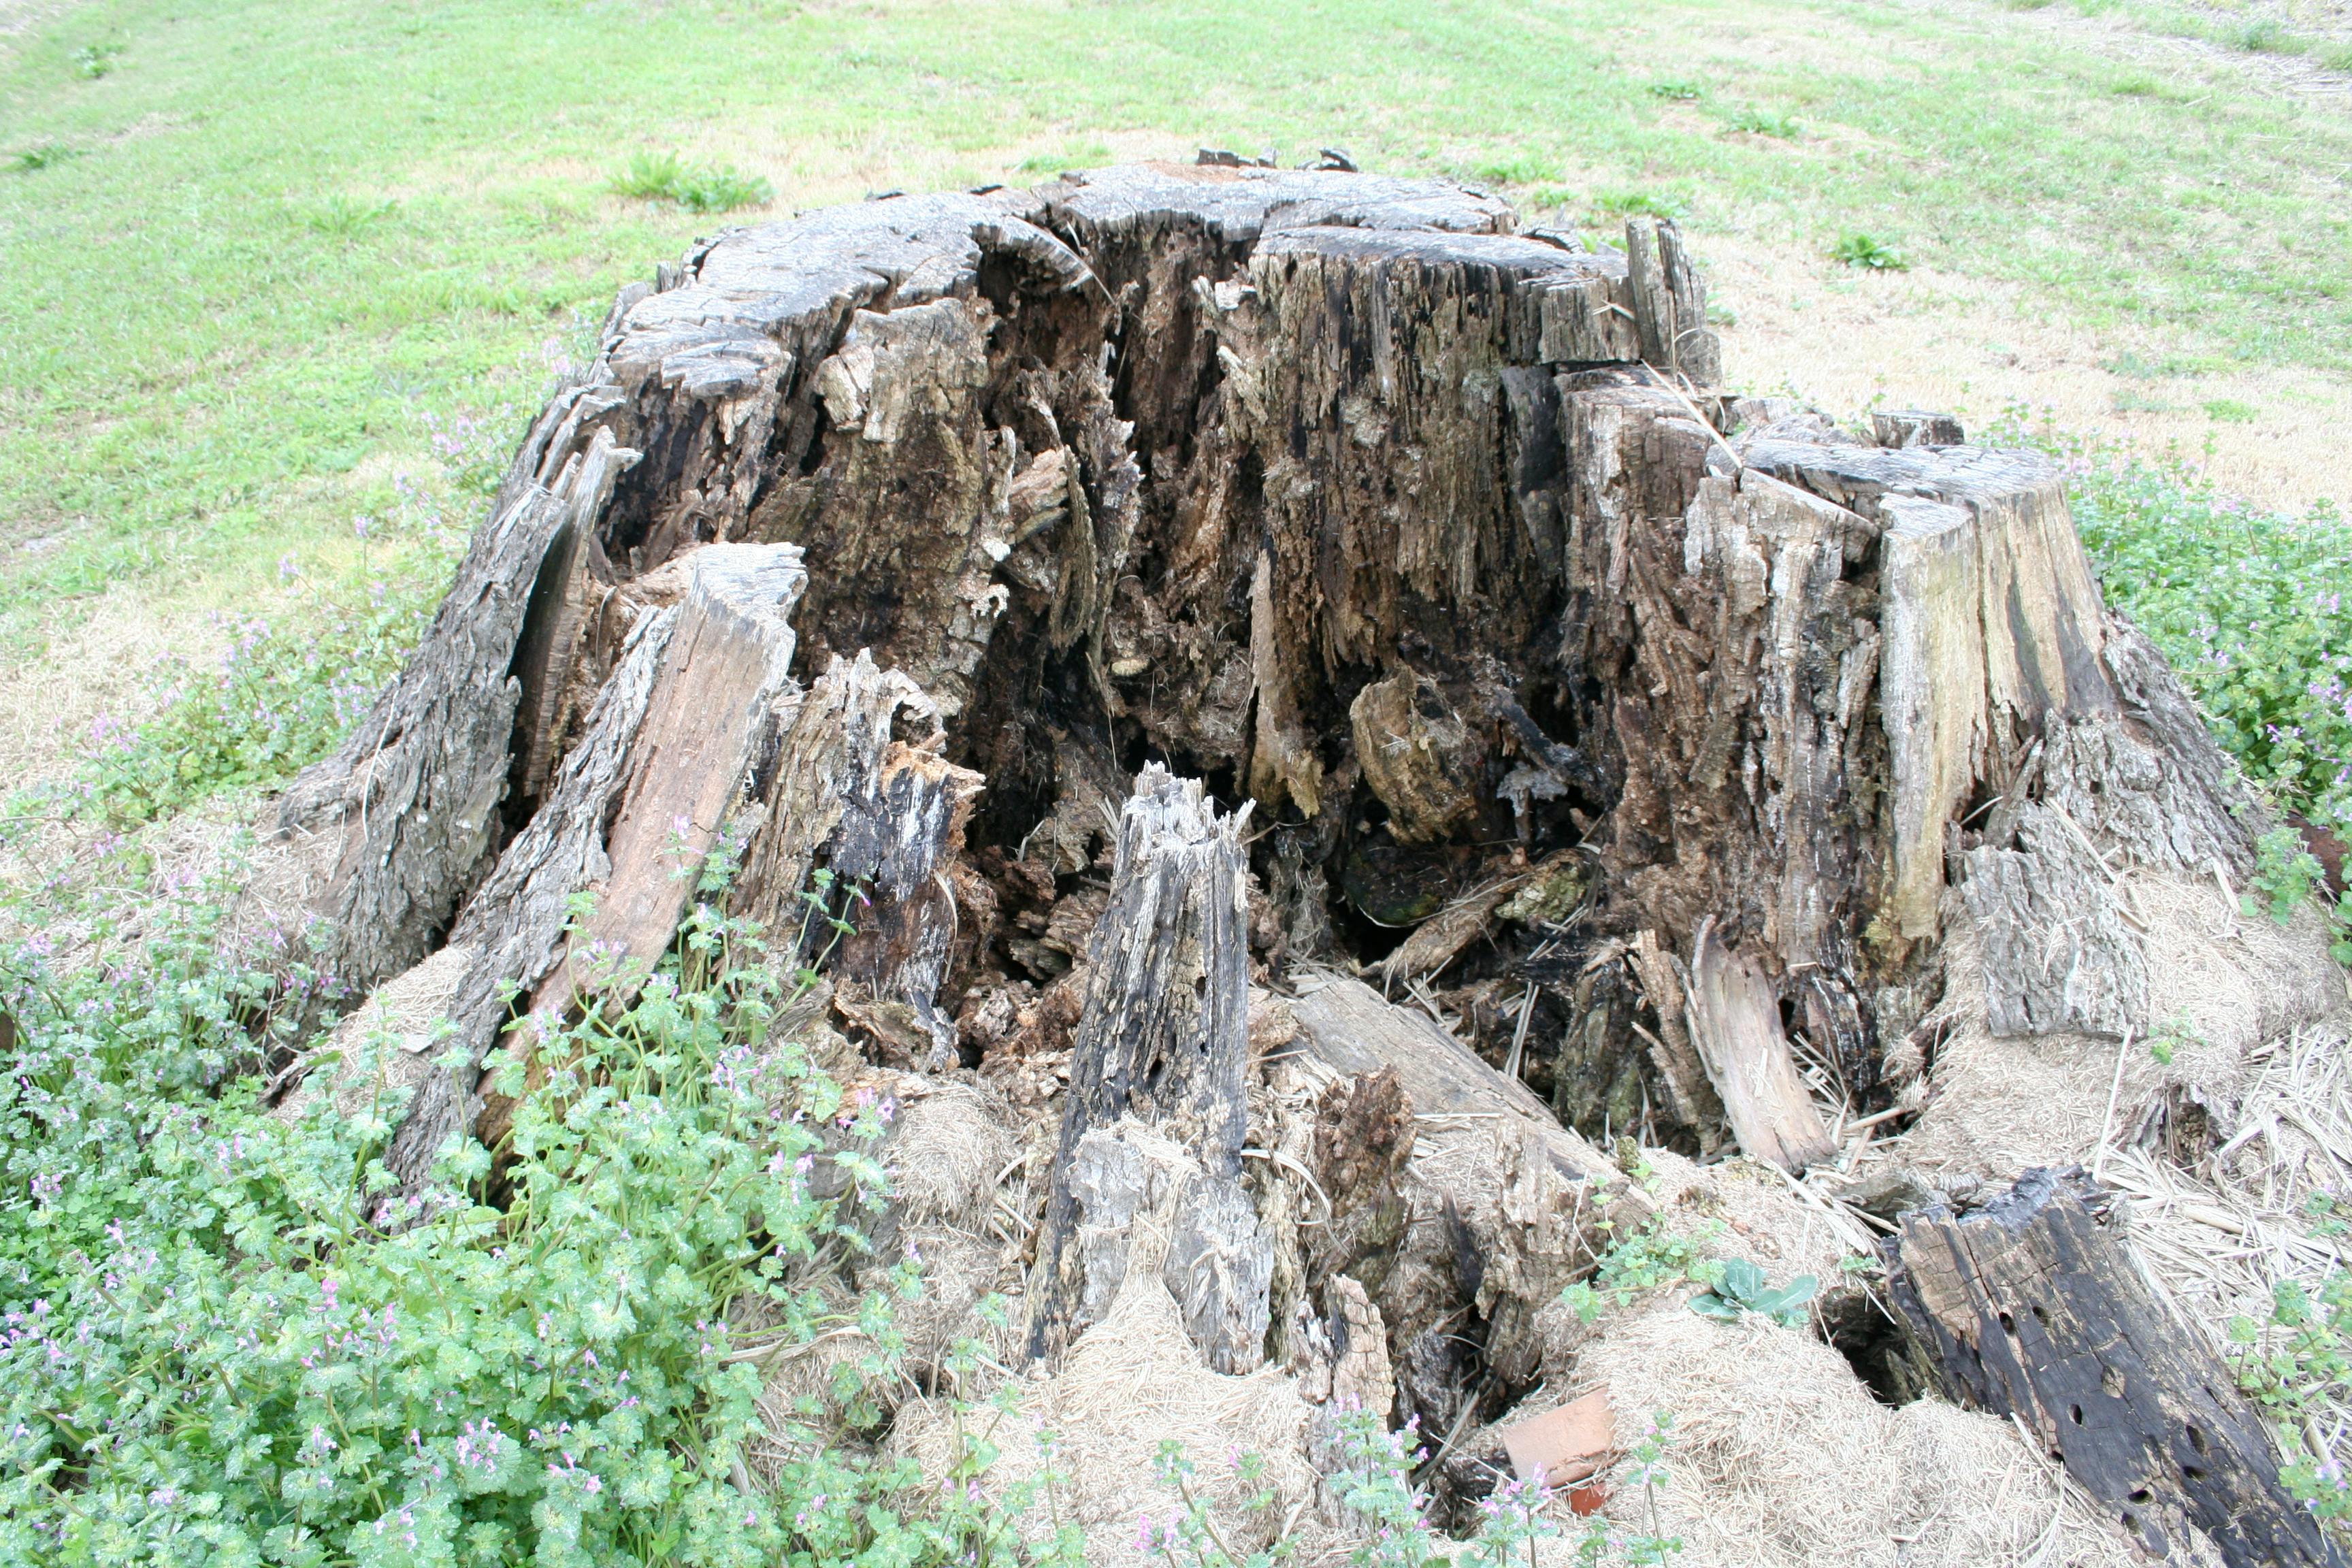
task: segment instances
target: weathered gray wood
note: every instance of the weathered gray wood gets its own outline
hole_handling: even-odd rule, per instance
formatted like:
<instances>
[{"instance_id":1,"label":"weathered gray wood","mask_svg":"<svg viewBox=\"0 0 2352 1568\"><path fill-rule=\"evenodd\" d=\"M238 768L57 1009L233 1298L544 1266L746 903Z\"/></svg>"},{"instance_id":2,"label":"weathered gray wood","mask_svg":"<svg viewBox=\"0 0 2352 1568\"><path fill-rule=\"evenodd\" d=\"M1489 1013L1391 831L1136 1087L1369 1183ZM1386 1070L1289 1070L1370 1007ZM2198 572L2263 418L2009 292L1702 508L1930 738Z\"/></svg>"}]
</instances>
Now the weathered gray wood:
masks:
<instances>
[{"instance_id":1,"label":"weathered gray wood","mask_svg":"<svg viewBox=\"0 0 2352 1568\"><path fill-rule=\"evenodd\" d=\"M805 579L796 552L786 546L709 546L694 553L683 605L651 616L583 745L573 752L549 799L462 914L453 936L477 951L451 1007L467 1064L421 1098L394 1136L395 1168L412 1183L452 1130L468 1124L491 1144L504 1135L510 1108L501 1096L479 1097L476 1076L507 1016L506 985L519 985L533 1016L561 1022L582 987L616 984L630 993L671 941L701 868L739 792L749 760L776 723L775 702L787 689L793 638L787 620ZM573 894L596 893L594 911L567 937Z\"/></svg>"},{"instance_id":2,"label":"weathered gray wood","mask_svg":"<svg viewBox=\"0 0 2352 1568\"><path fill-rule=\"evenodd\" d=\"M1963 427L1957 416L1948 414L1917 410L1874 411L1871 417L1873 441L1879 447L1891 448L1958 446L1965 442Z\"/></svg>"},{"instance_id":3,"label":"weathered gray wood","mask_svg":"<svg viewBox=\"0 0 2352 1568\"><path fill-rule=\"evenodd\" d=\"M713 544L695 551L690 561L690 584L632 747L628 775L604 841L604 865L593 912L583 921L562 966L535 989L532 1006L561 1015L577 990L620 977L628 987L667 949L695 891L696 879L744 787L748 769L778 727L779 704L799 697L788 676L795 643L790 619L808 580L795 547Z\"/></svg>"},{"instance_id":4,"label":"weathered gray wood","mask_svg":"<svg viewBox=\"0 0 2352 1568\"><path fill-rule=\"evenodd\" d=\"M1566 1114L1604 1123L1655 1115L1717 1137L1698 1035L1791 1008L1860 1098L1873 1094L1878 998L1932 991L1948 876L1967 877L2004 1027L2131 1023L2129 924L2105 923L2066 842L2079 827L2094 862L2244 868L2251 820L2179 686L2137 636L2105 616L2049 462L1937 443L1955 430L1904 418L1866 446L1799 408L1720 395L1702 284L1674 225L1636 219L1622 253L1515 226L1506 205L1475 191L1341 171L1156 165L1072 174L1038 191L880 200L719 236L616 301L597 360L534 426L497 516L529 531L485 553L448 615L483 628L481 646L435 645L339 763L305 779L289 811L397 785L462 809L352 815L344 946L387 968L428 947L509 832L562 883L603 834L549 817L617 811L634 785L564 781L573 754L615 767L623 738L582 724L622 671L620 625L696 547L732 540L799 544L810 574L793 624L822 679L748 765L754 831L735 902L789 938L814 869L865 882L875 903L834 956L835 1021L886 1060L938 1068L968 1054L952 1021L966 991L1061 973L1097 910L1096 817L1144 756L1254 797L1275 826L1257 858L1270 898L1249 935L1276 976L1306 952L1351 957L1369 927L1413 925L1394 966L1450 964L1476 1032L1515 994L1545 1029L1524 1045ZM1573 932L1492 924L1492 879L1573 853L1592 871ZM468 997L550 981L537 919L498 933ZM1738 964L1738 1004L1682 991L1669 961L1707 929ZM2074 1001L2039 972L2063 927L2083 942ZM697 733L668 698L634 691L635 711ZM1770 1080L1765 1123L1792 1118L1786 1081ZM649 805L623 879L642 886ZM437 836L488 824L479 847Z\"/></svg>"},{"instance_id":5,"label":"weathered gray wood","mask_svg":"<svg viewBox=\"0 0 2352 1568\"><path fill-rule=\"evenodd\" d=\"M1709 1080L1689 1030L1686 997L1675 963L1656 931L1639 931L1629 955L1658 1020L1658 1033L1651 1047L1660 1077L1669 1090L1677 1120L1696 1131L1707 1152L1721 1141L1717 1129L1725 1121L1723 1103Z\"/></svg>"},{"instance_id":6,"label":"weathered gray wood","mask_svg":"<svg viewBox=\"0 0 2352 1568\"><path fill-rule=\"evenodd\" d=\"M362 986L404 970L425 955L498 837L498 810L506 792L520 685L509 675L540 578L557 540L592 526L618 478L638 455L604 437L570 457L550 488L528 482L477 536L425 637L378 710L337 756L290 792L282 812L289 826L316 826L329 811L340 815L344 848L319 909L330 933L322 961L340 981Z\"/></svg>"},{"instance_id":7,"label":"weathered gray wood","mask_svg":"<svg viewBox=\"0 0 2352 1568\"><path fill-rule=\"evenodd\" d=\"M1081 1142L1125 1119L1146 1125L1196 1161L1202 1184L1193 1202L1230 1208L1212 1193L1239 1193L1240 1152L1246 1129L1247 996L1245 861L1237 837L1242 818L1219 815L1199 785L1152 764L1142 772L1122 817L1111 894L1090 946L1085 1007L1074 1046L1053 1182L1038 1246L1031 1312L1033 1354L1053 1354L1085 1323L1087 1300L1100 1301L1077 1244L1083 1196L1074 1185ZM1246 1342L1250 1321L1263 1337L1265 1310L1261 1279L1256 1298L1222 1299L1205 1305L1206 1317L1234 1326L1211 1328L1202 1347L1223 1370L1246 1370L1260 1352ZM1255 1218L1223 1242L1230 1248L1255 1245Z\"/></svg>"},{"instance_id":8,"label":"weathered gray wood","mask_svg":"<svg viewBox=\"0 0 2352 1568\"><path fill-rule=\"evenodd\" d=\"M1669 220L1640 216L1628 221L1625 233L1628 288L1642 360L1696 386L1710 386L1720 379L1719 343L1706 322L1704 289L1675 225Z\"/></svg>"},{"instance_id":9,"label":"weathered gray wood","mask_svg":"<svg viewBox=\"0 0 2352 1568\"><path fill-rule=\"evenodd\" d=\"M1802 1079L1797 1072L1773 989L1754 958L1730 950L1704 925L1694 948L1685 1014L1691 1037L1745 1154L1795 1173L1836 1154Z\"/></svg>"},{"instance_id":10,"label":"weathered gray wood","mask_svg":"<svg viewBox=\"0 0 2352 1568\"><path fill-rule=\"evenodd\" d=\"M1975 1407L2021 1418L2028 1431L2157 1559L2187 1557L2187 1527L2204 1532L2233 1568L2277 1564L2341 1564L2348 1560L2283 1486L2262 1415L2238 1392L2231 1370L2153 1294L2120 1245L2084 1201L2098 1196L2081 1173L2032 1170L1993 1203L1958 1216L1941 1205L1905 1216L1899 1237L1889 1241L1891 1298L1934 1362L1948 1396Z\"/></svg>"},{"instance_id":11,"label":"weathered gray wood","mask_svg":"<svg viewBox=\"0 0 2352 1568\"><path fill-rule=\"evenodd\" d=\"M1606 1184L1622 1177L1603 1153L1559 1123L1543 1102L1521 1083L1506 1077L1416 1009L1391 1005L1361 981L1316 974L1301 979L1295 1008L1300 1047L1342 1075L1393 1071L1417 1114L1487 1121L1507 1120L1532 1131L1559 1172L1571 1179Z\"/></svg>"},{"instance_id":12,"label":"weathered gray wood","mask_svg":"<svg viewBox=\"0 0 2352 1568\"><path fill-rule=\"evenodd\" d=\"M625 784L629 757L678 613L674 609L646 613L632 632L617 669L600 695L582 742L565 759L547 803L507 849L456 922L447 945L471 948L474 954L449 1005L455 1032L447 1045L461 1065L428 1078L411 1104L387 1151L386 1163L411 1188L419 1185L446 1142L481 1115L475 1093L481 1067L510 1016L509 986L528 992L561 961L572 893L604 873L604 826Z\"/></svg>"}]
</instances>

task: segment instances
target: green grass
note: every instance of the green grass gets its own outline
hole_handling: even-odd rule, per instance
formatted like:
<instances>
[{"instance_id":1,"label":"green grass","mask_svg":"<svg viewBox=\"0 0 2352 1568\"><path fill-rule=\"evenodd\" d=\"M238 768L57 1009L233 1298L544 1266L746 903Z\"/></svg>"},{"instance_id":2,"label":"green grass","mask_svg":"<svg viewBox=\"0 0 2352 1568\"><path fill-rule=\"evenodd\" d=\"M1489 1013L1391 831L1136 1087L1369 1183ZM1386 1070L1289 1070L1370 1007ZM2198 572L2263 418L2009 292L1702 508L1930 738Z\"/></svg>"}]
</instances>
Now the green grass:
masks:
<instances>
[{"instance_id":1,"label":"green grass","mask_svg":"<svg viewBox=\"0 0 2352 1568\"><path fill-rule=\"evenodd\" d=\"M1901 250L1889 243L1866 233L1849 233L1840 237L1829 252L1831 258L1851 268L1880 271L1896 271L1908 269L1909 262Z\"/></svg>"},{"instance_id":2,"label":"green grass","mask_svg":"<svg viewBox=\"0 0 2352 1568\"><path fill-rule=\"evenodd\" d=\"M764 205L774 198L773 186L767 180L728 167L704 167L686 163L674 153L638 154L609 184L614 194L640 200L670 202L693 214L724 213L744 207Z\"/></svg>"},{"instance_id":3,"label":"green grass","mask_svg":"<svg viewBox=\"0 0 2352 1568\"><path fill-rule=\"evenodd\" d=\"M1532 7L1486 0L1092 5L1003 0L981 29L946 5L789 5L772 0L495 0L388 5L349 0L221 0L205 7L95 0L0 44L0 655L21 658L102 590L129 586L160 605L244 607L290 546L361 587L349 521L392 505L394 479L431 472L425 416L537 405L551 354L598 320L614 289L773 187L777 210L872 192L1032 178L1133 149L1348 147L1366 168L1483 179L1580 216L1607 216L1612 193L1642 192L1678 213L1700 250L1727 234L1821 257L1844 235L1900 233L1912 263L2014 282L2094 330L2130 328L2206 361L2352 369L2352 116L2326 103L2259 95L2225 71L2162 84L1996 12L1958 14L1883 3L1580 0ZM658 176L654 200L615 193L643 158ZM1738 106L1708 110L1708 81L1738 81Z\"/></svg>"}]
</instances>

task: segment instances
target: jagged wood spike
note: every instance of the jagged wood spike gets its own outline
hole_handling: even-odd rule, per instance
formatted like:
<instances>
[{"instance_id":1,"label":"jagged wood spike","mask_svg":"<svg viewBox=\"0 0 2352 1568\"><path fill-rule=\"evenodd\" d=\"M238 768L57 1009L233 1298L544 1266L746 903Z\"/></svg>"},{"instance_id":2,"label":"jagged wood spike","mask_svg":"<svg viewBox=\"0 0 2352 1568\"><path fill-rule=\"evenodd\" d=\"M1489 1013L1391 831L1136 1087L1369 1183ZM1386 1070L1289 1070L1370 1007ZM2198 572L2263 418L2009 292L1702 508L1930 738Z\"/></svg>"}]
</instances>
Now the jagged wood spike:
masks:
<instances>
[{"instance_id":1,"label":"jagged wood spike","mask_svg":"<svg viewBox=\"0 0 2352 1568\"><path fill-rule=\"evenodd\" d=\"M1076 1038L1030 1306L1032 1354L1054 1355L1082 1325L1088 1289L1087 1261L1078 1244L1083 1205L1073 1181L1082 1142L1130 1119L1172 1140L1198 1161L1206 1197L1237 1190L1247 1118L1244 1069L1248 1057L1245 862L1237 834L1244 816L1220 815L1197 781L1178 779L1156 764L1145 767L1121 817L1110 898L1091 938L1085 1007ZM1265 1334L1265 1282L1258 1280L1256 1300L1219 1298L1189 1303L1195 1339L1229 1370L1246 1370L1257 1353L1245 1329ZM1231 1246L1253 1239L1237 1234L1223 1238Z\"/></svg>"}]
</instances>

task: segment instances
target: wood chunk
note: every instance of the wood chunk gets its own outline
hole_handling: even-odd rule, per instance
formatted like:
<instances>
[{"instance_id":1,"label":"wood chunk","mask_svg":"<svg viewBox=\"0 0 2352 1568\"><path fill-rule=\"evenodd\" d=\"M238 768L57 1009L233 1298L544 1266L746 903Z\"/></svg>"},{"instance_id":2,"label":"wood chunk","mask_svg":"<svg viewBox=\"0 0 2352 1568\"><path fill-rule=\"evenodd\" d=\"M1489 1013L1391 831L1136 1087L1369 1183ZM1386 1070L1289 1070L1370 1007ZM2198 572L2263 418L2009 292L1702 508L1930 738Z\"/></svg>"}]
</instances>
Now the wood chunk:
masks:
<instances>
[{"instance_id":1,"label":"wood chunk","mask_svg":"<svg viewBox=\"0 0 2352 1568\"><path fill-rule=\"evenodd\" d=\"M1905 1216L1899 1237L1889 1241L1891 1298L1936 1364L1948 1395L1972 1407L2020 1417L2032 1436L2157 1559L2189 1557L2190 1527L2206 1534L2231 1568L2280 1564L2343 1565L2348 1559L2284 1487L2262 1414L2238 1391L2230 1368L2155 1296L2116 1239L2093 1215L2095 1190L2080 1172L2027 1171L2008 1194L1961 1216L1940 1205Z\"/></svg>"},{"instance_id":2,"label":"wood chunk","mask_svg":"<svg viewBox=\"0 0 2352 1568\"><path fill-rule=\"evenodd\" d=\"M675 609L652 613L541 808L466 909L454 933L479 947L451 1009L470 1061L485 1060L507 1016L506 985L520 985L535 1013L560 1019L581 987L619 981L627 994L669 942L753 756L775 730L794 640L788 620L806 577L793 546L712 545L694 553L685 600ZM474 1085L467 1068L460 1098L419 1100L394 1147L429 1161L438 1122L471 1121L486 1142L496 1143L510 1122L511 1103L494 1094L473 1114ZM595 889L598 902L575 942L565 942L573 894Z\"/></svg>"},{"instance_id":3,"label":"wood chunk","mask_svg":"<svg viewBox=\"0 0 2352 1568\"><path fill-rule=\"evenodd\" d=\"M1663 371L1678 374L1695 386L1708 386L1719 380L1719 345L1706 323L1703 287L1671 220L1637 216L1626 222L1626 273L1642 360Z\"/></svg>"},{"instance_id":4,"label":"wood chunk","mask_svg":"<svg viewBox=\"0 0 2352 1568\"><path fill-rule=\"evenodd\" d=\"M1876 446L1888 448L1960 446L1966 439L1961 422L1955 415L1920 410L1884 410L1872 412L1872 439Z\"/></svg>"},{"instance_id":5,"label":"wood chunk","mask_svg":"<svg viewBox=\"0 0 2352 1568\"><path fill-rule=\"evenodd\" d=\"M600 973L640 973L667 947L755 754L777 725L777 700L786 695L795 639L789 619L808 580L796 546L710 545L695 552L690 585L635 742L621 805L604 842L606 865L595 907L562 967L538 988L533 1006L562 1011L578 987L601 984ZM583 950L598 955L583 970Z\"/></svg>"},{"instance_id":6,"label":"wood chunk","mask_svg":"<svg viewBox=\"0 0 2352 1568\"><path fill-rule=\"evenodd\" d=\"M1772 988L1755 959L1724 946L1708 927L1702 927L1695 946L1686 1013L1691 1038L1724 1105L1742 1152L1795 1173L1836 1153L1793 1060Z\"/></svg>"},{"instance_id":7,"label":"wood chunk","mask_svg":"<svg viewBox=\"0 0 2352 1568\"><path fill-rule=\"evenodd\" d=\"M1301 1047L1343 1075L1393 1071L1416 1113L1423 1117L1455 1117L1475 1121L1499 1121L1533 1130L1553 1166L1571 1181L1622 1182L1621 1174L1601 1152L1555 1120L1541 1100L1524 1085L1495 1069L1474 1051L1417 1010L1392 1005L1362 982L1338 977L1303 977L1295 1006Z\"/></svg>"},{"instance_id":8,"label":"wood chunk","mask_svg":"<svg viewBox=\"0 0 2352 1568\"><path fill-rule=\"evenodd\" d=\"M1038 1247L1031 1320L1032 1354L1055 1355L1084 1322L1090 1285L1077 1240L1080 1205L1072 1182L1080 1142L1126 1118L1176 1142L1198 1165L1206 1184L1194 1201L1223 1213L1227 1192L1240 1195L1239 1166L1248 1112L1243 1081L1247 1060L1246 862L1237 837L1242 816L1219 816L1198 781L1176 779L1156 763L1142 772L1121 819L1111 893L1090 945L1085 1006L1074 1047L1054 1175ZM1252 1276L1232 1280L1244 1293L1202 1308L1222 1325L1203 1348L1223 1370L1245 1370L1255 1361L1230 1326L1266 1319L1264 1279L1247 1300ZM1240 1247L1246 1238L1236 1233L1223 1244Z\"/></svg>"},{"instance_id":9,"label":"wood chunk","mask_svg":"<svg viewBox=\"0 0 2352 1568\"><path fill-rule=\"evenodd\" d=\"M1497 909L1537 873L1523 872L1494 879L1450 904L1420 925L1381 962L1381 973L1383 983L1433 974L1444 969L1454 958L1492 930Z\"/></svg>"},{"instance_id":10,"label":"wood chunk","mask_svg":"<svg viewBox=\"0 0 2352 1568\"><path fill-rule=\"evenodd\" d=\"M1466 724L1429 679L1408 672L1365 686L1349 709L1353 739L1367 784L1390 811L1389 830L1396 842L1408 844L1436 840L1475 817L1486 800L1482 751Z\"/></svg>"},{"instance_id":11,"label":"wood chunk","mask_svg":"<svg viewBox=\"0 0 2352 1568\"><path fill-rule=\"evenodd\" d=\"M1659 1037L1651 1046L1651 1059L1667 1088L1675 1117L1696 1131L1704 1151L1711 1153L1720 1141L1718 1126L1724 1120L1724 1109L1689 1034L1686 1002L1676 964L1657 931L1646 930L1637 934L1630 956L1643 988L1659 1020Z\"/></svg>"},{"instance_id":12,"label":"wood chunk","mask_svg":"<svg viewBox=\"0 0 2352 1568\"><path fill-rule=\"evenodd\" d=\"M421 1182L445 1140L482 1115L475 1095L479 1070L510 1015L509 985L530 993L562 960L572 893L604 873L604 826L626 784L632 750L679 613L673 609L648 613L632 629L615 672L598 696L582 742L565 757L545 805L501 855L495 868L460 912L447 945L470 948L475 955L450 1004L449 1016L457 1028L450 1047L463 1054L459 1069L428 1078L391 1141L386 1163L412 1187ZM506 1125L504 1111L480 1125L486 1142L495 1144Z\"/></svg>"}]
</instances>

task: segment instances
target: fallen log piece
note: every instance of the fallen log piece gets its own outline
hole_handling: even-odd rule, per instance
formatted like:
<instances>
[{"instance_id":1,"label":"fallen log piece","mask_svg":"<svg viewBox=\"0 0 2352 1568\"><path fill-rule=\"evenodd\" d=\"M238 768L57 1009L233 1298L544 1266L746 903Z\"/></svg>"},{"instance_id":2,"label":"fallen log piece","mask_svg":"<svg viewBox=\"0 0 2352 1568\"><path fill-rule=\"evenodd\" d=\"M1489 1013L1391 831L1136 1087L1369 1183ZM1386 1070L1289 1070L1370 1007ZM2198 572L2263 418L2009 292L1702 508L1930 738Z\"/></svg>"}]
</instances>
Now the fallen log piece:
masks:
<instances>
[{"instance_id":1,"label":"fallen log piece","mask_svg":"<svg viewBox=\"0 0 2352 1568\"><path fill-rule=\"evenodd\" d=\"M2277 1564L2340 1565L2351 1561L2286 1490L2259 1412L2238 1392L2229 1367L2155 1296L2116 1238L2094 1215L2096 1191L2081 1172L2028 1171L2007 1194L1961 1215L1940 1205L1906 1216L1888 1249L1890 1297L1934 1363L1946 1394L1961 1404L2021 1418L2030 1434L2157 1559L2189 1556L2191 1527L2209 1537L2231 1568Z\"/></svg>"},{"instance_id":2,"label":"fallen log piece","mask_svg":"<svg viewBox=\"0 0 2352 1568\"><path fill-rule=\"evenodd\" d=\"M1542 1100L1522 1084L1497 1070L1418 1010L1394 1005L1360 981L1335 976L1302 976L1293 1011L1298 1026L1297 1047L1342 1075L1393 1071L1417 1117L1503 1122L1532 1130L1553 1166L1569 1180L1622 1184L1622 1175L1603 1153L1556 1120Z\"/></svg>"},{"instance_id":3,"label":"fallen log piece","mask_svg":"<svg viewBox=\"0 0 2352 1568\"><path fill-rule=\"evenodd\" d=\"M1694 952L1685 1013L1690 1036L1744 1153L1795 1173L1836 1153L1794 1061L1771 985L1753 958L1727 949L1708 926L1702 926Z\"/></svg>"},{"instance_id":4,"label":"fallen log piece","mask_svg":"<svg viewBox=\"0 0 2352 1568\"><path fill-rule=\"evenodd\" d=\"M1247 865L1237 833L1246 813L1220 816L1196 780L1179 780L1156 764L1145 767L1121 817L1111 893L1089 944L1086 1003L1076 1036L1031 1299L1031 1354L1052 1357L1109 1301L1103 1277L1126 1268L1126 1234L1150 1208L1174 1215L1165 1261L1171 1288L1195 1341L1218 1371L1247 1372L1261 1358L1267 1324L1271 1255L1240 1178L1240 1152L1247 1128ZM1175 1145L1192 1167L1154 1183L1142 1166L1174 1163L1129 1134L1130 1127ZM1113 1248L1089 1247L1086 1234L1121 1233Z\"/></svg>"}]
</instances>

